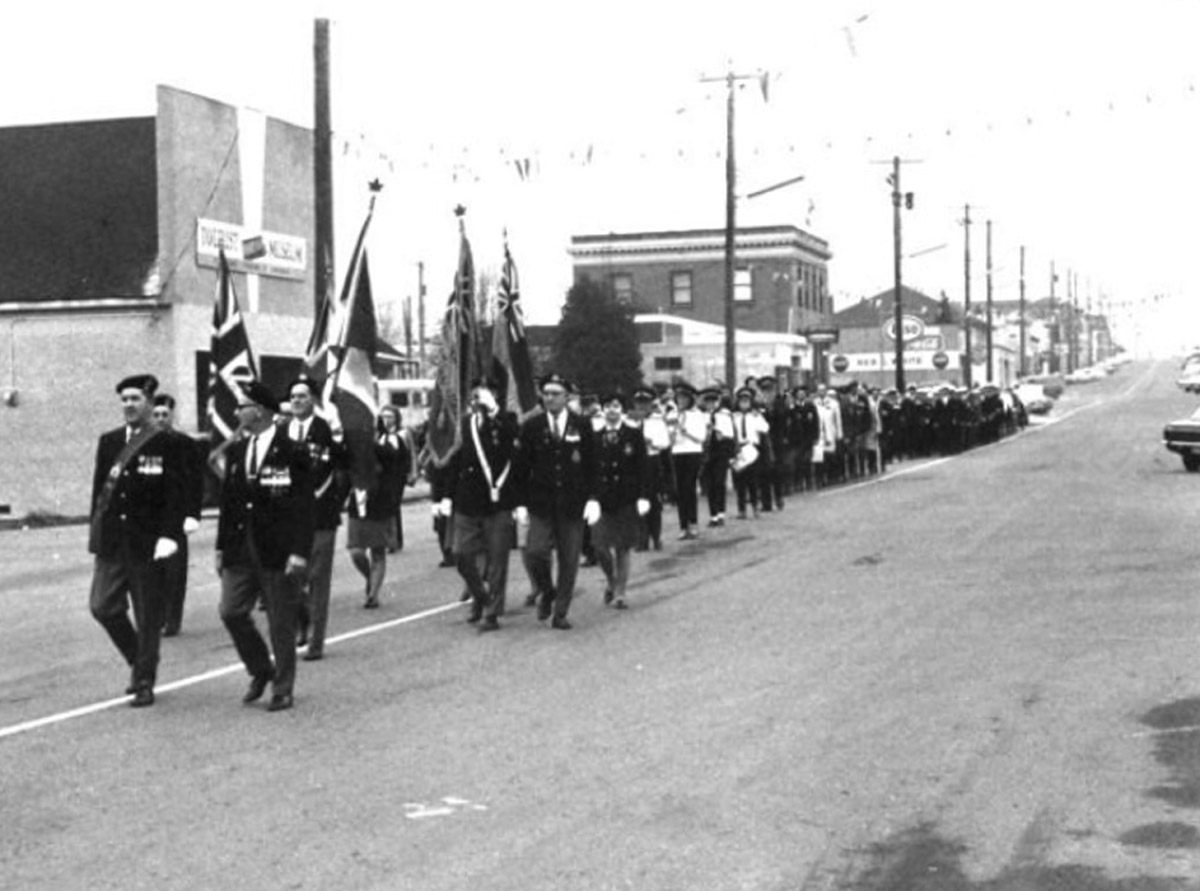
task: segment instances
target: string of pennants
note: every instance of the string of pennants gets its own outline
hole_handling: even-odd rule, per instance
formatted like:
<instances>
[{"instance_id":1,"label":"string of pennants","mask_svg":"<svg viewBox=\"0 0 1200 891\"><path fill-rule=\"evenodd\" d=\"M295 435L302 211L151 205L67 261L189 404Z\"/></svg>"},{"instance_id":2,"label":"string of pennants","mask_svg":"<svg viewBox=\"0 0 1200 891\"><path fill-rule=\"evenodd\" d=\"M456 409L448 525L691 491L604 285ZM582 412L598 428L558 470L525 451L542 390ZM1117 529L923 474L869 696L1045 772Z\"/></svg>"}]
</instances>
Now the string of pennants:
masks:
<instances>
[{"instance_id":1,"label":"string of pennants","mask_svg":"<svg viewBox=\"0 0 1200 891\"><path fill-rule=\"evenodd\" d=\"M435 176L451 183L495 183L505 179L527 184L563 170L601 170L610 163L716 162L724 159L724 133L714 132L710 147L659 145L652 148L620 146L597 139L566 147L529 149L500 145L483 148L430 141L405 150L382 147L366 134L334 134L335 154L378 166L394 174L398 168ZM1169 90L1148 90L1136 97L1112 98L1096 103L1080 104L1055 112L1023 113L970 125L908 131L900 137L903 141L922 140L926 145L932 140L952 141L959 138L990 135L1000 136L1049 124L1060 126L1083 121L1090 115L1110 115L1132 110L1163 108L1178 100L1189 101L1196 99L1196 84L1188 83ZM801 154L807 158L816 153L873 149L894 151L898 137L868 135L815 137L801 141L783 139L738 147L741 159L781 160ZM695 108L684 106L669 113L675 115L687 114Z\"/></svg>"}]
</instances>

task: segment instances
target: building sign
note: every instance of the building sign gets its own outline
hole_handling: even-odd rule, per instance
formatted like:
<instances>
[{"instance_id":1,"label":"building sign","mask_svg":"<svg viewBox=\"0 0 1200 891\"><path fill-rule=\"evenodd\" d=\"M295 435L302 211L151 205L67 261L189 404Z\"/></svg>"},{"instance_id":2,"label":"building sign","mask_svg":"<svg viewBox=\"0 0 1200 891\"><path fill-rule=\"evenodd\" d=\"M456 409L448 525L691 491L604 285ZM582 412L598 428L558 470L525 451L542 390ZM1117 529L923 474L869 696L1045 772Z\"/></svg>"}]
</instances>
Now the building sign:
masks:
<instances>
[{"instance_id":1,"label":"building sign","mask_svg":"<svg viewBox=\"0 0 1200 891\"><path fill-rule=\"evenodd\" d=\"M904 315L901 320L902 339L906 342L922 337L925 333L925 324L918 316ZM883 327L885 335L890 339L895 340L895 318L888 320Z\"/></svg>"},{"instance_id":2,"label":"building sign","mask_svg":"<svg viewBox=\"0 0 1200 891\"><path fill-rule=\"evenodd\" d=\"M895 371L895 352L849 353L835 358L847 360L845 369L833 368L839 373L858 373L888 371ZM903 354L905 370L942 370L950 365L950 356L944 351L914 350L906 349Z\"/></svg>"},{"instance_id":3,"label":"building sign","mask_svg":"<svg viewBox=\"0 0 1200 891\"><path fill-rule=\"evenodd\" d=\"M831 365L834 371L838 373L843 373L847 371L850 365L848 357L840 354L832 358Z\"/></svg>"},{"instance_id":4,"label":"building sign","mask_svg":"<svg viewBox=\"0 0 1200 891\"><path fill-rule=\"evenodd\" d=\"M219 253L223 248L230 268L234 271L299 280L307 278L307 241L303 238L279 233L252 231L240 225L199 218L197 224L196 259L199 266L214 268L219 267Z\"/></svg>"},{"instance_id":5,"label":"building sign","mask_svg":"<svg viewBox=\"0 0 1200 891\"><path fill-rule=\"evenodd\" d=\"M836 343L839 338L839 328L821 328L815 327L813 328L803 329L801 332L808 340L812 344L829 344Z\"/></svg>"}]
</instances>

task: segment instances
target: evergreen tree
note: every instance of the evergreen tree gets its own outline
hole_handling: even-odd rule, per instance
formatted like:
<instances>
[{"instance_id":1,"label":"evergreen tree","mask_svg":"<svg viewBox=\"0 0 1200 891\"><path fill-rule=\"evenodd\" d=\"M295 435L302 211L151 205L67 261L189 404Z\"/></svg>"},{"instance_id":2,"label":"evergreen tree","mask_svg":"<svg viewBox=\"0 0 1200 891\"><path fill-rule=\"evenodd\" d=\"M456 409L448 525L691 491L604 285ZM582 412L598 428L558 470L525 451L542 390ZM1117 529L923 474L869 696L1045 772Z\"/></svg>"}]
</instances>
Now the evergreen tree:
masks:
<instances>
[{"instance_id":1,"label":"evergreen tree","mask_svg":"<svg viewBox=\"0 0 1200 891\"><path fill-rule=\"evenodd\" d=\"M552 369L573 381L584 391L598 394L616 390L628 395L642 383L641 353L631 307L621 304L610 285L597 283L585 277L574 284L568 291L554 342Z\"/></svg>"}]
</instances>

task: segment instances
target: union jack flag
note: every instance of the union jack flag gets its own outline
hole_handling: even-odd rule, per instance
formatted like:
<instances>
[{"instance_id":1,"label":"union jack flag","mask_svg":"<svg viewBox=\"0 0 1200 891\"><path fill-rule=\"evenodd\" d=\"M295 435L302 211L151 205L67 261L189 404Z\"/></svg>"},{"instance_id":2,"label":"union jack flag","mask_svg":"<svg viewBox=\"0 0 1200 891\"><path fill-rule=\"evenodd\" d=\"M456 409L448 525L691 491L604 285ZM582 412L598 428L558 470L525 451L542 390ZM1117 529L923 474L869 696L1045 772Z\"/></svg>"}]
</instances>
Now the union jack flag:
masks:
<instances>
[{"instance_id":1,"label":"union jack flag","mask_svg":"<svg viewBox=\"0 0 1200 891\"><path fill-rule=\"evenodd\" d=\"M243 386L258 379L258 372L232 282L229 267L223 249L219 255L219 274L214 306L210 353L207 416L219 440L230 440L238 426L236 409Z\"/></svg>"},{"instance_id":2,"label":"union jack flag","mask_svg":"<svg viewBox=\"0 0 1200 891\"><path fill-rule=\"evenodd\" d=\"M506 241L504 247L504 261L499 284L492 344L493 374L503 394L503 406L521 418L528 414L538 405L538 401L520 297L518 272Z\"/></svg>"}]
</instances>

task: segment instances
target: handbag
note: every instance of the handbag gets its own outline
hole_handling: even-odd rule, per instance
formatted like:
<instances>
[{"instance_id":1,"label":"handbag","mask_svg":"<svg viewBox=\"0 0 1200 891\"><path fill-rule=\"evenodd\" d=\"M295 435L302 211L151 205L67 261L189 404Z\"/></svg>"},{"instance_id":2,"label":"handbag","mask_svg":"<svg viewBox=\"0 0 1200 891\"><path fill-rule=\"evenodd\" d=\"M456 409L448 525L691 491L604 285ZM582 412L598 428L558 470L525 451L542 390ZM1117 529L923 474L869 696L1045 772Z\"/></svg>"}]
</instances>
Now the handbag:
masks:
<instances>
[{"instance_id":1,"label":"handbag","mask_svg":"<svg viewBox=\"0 0 1200 891\"><path fill-rule=\"evenodd\" d=\"M740 472L751 466L758 460L759 454L758 448L752 443L746 442L741 445L733 461L733 472Z\"/></svg>"}]
</instances>

